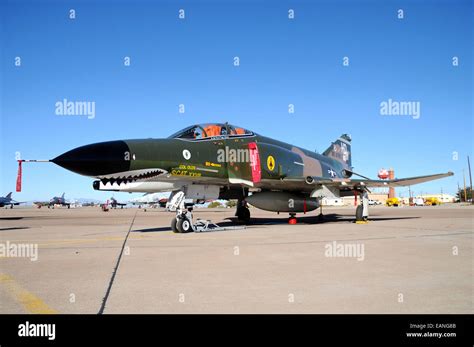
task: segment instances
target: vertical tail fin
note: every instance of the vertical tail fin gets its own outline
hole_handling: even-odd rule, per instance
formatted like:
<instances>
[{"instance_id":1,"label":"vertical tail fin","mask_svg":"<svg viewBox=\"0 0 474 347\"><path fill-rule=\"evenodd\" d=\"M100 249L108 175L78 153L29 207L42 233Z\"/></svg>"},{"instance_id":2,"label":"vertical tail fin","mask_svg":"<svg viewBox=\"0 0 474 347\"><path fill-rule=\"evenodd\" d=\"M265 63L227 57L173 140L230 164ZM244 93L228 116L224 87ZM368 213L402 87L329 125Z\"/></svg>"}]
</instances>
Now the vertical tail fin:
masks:
<instances>
[{"instance_id":1,"label":"vertical tail fin","mask_svg":"<svg viewBox=\"0 0 474 347\"><path fill-rule=\"evenodd\" d=\"M12 192L11 192L7 194L6 197L7 199L11 199L12 195Z\"/></svg>"},{"instance_id":2,"label":"vertical tail fin","mask_svg":"<svg viewBox=\"0 0 474 347\"><path fill-rule=\"evenodd\" d=\"M64 199L65 193L63 191L63 194L61 196L62 199Z\"/></svg>"},{"instance_id":3,"label":"vertical tail fin","mask_svg":"<svg viewBox=\"0 0 474 347\"><path fill-rule=\"evenodd\" d=\"M343 134L324 151L323 155L334 159L339 161L343 163L349 167L352 167L351 152L351 137L347 134Z\"/></svg>"}]
</instances>

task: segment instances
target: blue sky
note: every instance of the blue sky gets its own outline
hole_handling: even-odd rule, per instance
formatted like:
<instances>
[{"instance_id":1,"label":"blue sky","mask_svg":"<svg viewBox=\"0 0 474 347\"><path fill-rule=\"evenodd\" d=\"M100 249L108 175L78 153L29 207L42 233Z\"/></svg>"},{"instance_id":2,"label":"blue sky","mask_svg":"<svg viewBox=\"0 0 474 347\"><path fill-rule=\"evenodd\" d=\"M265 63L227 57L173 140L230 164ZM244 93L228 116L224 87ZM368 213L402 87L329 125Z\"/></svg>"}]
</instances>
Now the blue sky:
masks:
<instances>
[{"instance_id":1,"label":"blue sky","mask_svg":"<svg viewBox=\"0 0 474 347\"><path fill-rule=\"evenodd\" d=\"M455 192L458 182L462 187L462 169L467 168L466 155L473 155L473 10L471 1L255 1L121 1L117 2L67 1L3 1L0 8L2 27L0 39L1 61L1 130L0 195L15 190L16 171L15 152L19 151L23 159L49 159L80 145L114 139L164 137L190 124L214 121L227 121L305 148L323 150L342 133L351 133L353 140L353 164L357 172L374 177L380 167L394 167L397 178L452 171L456 176L411 188L416 192ZM25 164L22 191L13 195L18 200L43 199L66 192L66 197L107 199L111 193L93 191L91 178L79 176L52 164ZM55 114L55 103L65 98L74 101L95 101L97 114L93 120L83 116L59 116ZM380 115L380 102L390 100L421 102L421 117ZM178 19L178 9L185 9L185 20ZM404 20L397 19L397 9L404 9ZM288 9L295 9L295 19L288 19ZM452 56L459 57L459 67L452 66ZM178 113L178 104L185 104L185 114ZM116 193L119 199L129 199L128 193ZM69 9L75 9L76 19L69 19ZM294 104L295 114L288 114L288 104ZM123 64L125 56L132 58L130 67ZM349 66L343 66L343 56L349 57ZM21 57L21 67L15 66L15 57ZM240 58L240 66L233 65L235 55ZM459 160L453 160L453 152L458 152Z\"/></svg>"}]
</instances>

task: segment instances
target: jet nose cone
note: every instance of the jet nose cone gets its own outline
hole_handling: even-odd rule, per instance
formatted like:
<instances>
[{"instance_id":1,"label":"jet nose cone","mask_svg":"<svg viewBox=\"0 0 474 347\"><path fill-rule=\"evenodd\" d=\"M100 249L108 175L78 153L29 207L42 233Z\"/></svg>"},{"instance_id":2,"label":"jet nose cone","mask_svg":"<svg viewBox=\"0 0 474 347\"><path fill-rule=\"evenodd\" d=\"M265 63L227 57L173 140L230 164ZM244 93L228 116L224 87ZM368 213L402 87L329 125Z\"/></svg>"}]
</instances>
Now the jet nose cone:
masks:
<instances>
[{"instance_id":1,"label":"jet nose cone","mask_svg":"<svg viewBox=\"0 0 474 347\"><path fill-rule=\"evenodd\" d=\"M51 161L64 168L79 174L96 177L97 176L106 175L121 172L128 171L130 167L129 155L130 151L128 145L123 141L112 141L92 144L76 148L61 155Z\"/></svg>"}]
</instances>

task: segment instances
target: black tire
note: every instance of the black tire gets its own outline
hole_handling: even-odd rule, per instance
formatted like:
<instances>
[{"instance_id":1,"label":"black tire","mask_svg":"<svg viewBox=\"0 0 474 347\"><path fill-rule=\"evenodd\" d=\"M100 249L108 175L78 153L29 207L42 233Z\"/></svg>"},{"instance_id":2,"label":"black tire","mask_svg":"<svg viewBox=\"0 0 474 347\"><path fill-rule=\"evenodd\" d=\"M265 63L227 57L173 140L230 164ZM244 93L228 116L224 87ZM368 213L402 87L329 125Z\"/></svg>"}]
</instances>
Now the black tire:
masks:
<instances>
[{"instance_id":1,"label":"black tire","mask_svg":"<svg viewBox=\"0 0 474 347\"><path fill-rule=\"evenodd\" d=\"M358 205L356 209L356 221L364 221L363 212L363 207L362 205Z\"/></svg>"},{"instance_id":2,"label":"black tire","mask_svg":"<svg viewBox=\"0 0 474 347\"><path fill-rule=\"evenodd\" d=\"M186 217L182 217L183 218L179 218L177 221L176 227L179 233L188 233L193 231L191 221Z\"/></svg>"},{"instance_id":3,"label":"black tire","mask_svg":"<svg viewBox=\"0 0 474 347\"><path fill-rule=\"evenodd\" d=\"M178 229L177 228L177 221L176 217L172 219L171 224L171 230L175 233L179 233Z\"/></svg>"},{"instance_id":4,"label":"black tire","mask_svg":"<svg viewBox=\"0 0 474 347\"><path fill-rule=\"evenodd\" d=\"M250 210L247 208L245 208L243 214L243 219L248 222L250 221Z\"/></svg>"},{"instance_id":5,"label":"black tire","mask_svg":"<svg viewBox=\"0 0 474 347\"><path fill-rule=\"evenodd\" d=\"M237 215L238 219L238 220L243 222L248 223L250 220L250 210L246 207L241 207L237 209L236 217Z\"/></svg>"}]
</instances>

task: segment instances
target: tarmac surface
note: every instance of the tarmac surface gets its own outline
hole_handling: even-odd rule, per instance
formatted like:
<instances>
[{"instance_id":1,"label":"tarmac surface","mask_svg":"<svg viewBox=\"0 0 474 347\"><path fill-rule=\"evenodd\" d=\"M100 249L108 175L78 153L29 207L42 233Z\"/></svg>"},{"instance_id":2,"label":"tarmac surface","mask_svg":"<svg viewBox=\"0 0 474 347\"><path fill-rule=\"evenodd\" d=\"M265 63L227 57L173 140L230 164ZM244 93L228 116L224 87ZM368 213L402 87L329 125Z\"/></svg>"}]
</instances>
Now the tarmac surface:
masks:
<instances>
[{"instance_id":1,"label":"tarmac surface","mask_svg":"<svg viewBox=\"0 0 474 347\"><path fill-rule=\"evenodd\" d=\"M159 209L146 211L135 208L102 212L98 207L42 209L28 208L0 209L0 249L6 256L0 258L0 313L302 313L473 313L473 206L447 205L435 207L371 207L369 224L354 224L354 207L324 208L325 220L319 221L316 212L300 217L297 225L287 225L287 215L251 209L253 220L245 229L183 234L173 234L169 226L173 214ZM231 225L234 209L196 209L193 217L211 220L222 225Z\"/></svg>"}]
</instances>

